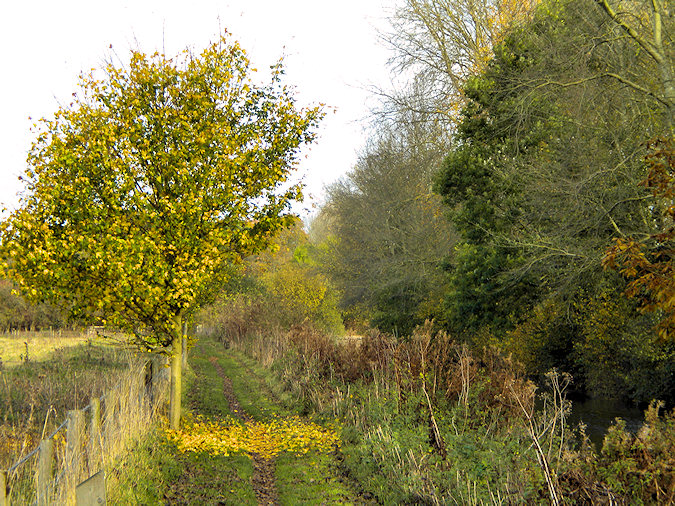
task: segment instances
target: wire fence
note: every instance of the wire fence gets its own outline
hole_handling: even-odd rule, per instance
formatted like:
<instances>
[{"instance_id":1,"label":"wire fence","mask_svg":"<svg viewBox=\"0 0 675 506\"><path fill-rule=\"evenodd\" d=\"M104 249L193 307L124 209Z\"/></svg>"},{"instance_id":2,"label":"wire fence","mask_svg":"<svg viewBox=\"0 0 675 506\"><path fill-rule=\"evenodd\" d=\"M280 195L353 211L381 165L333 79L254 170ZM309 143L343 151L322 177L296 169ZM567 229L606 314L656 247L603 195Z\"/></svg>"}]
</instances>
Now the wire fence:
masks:
<instances>
[{"instance_id":1,"label":"wire fence","mask_svg":"<svg viewBox=\"0 0 675 506\"><path fill-rule=\"evenodd\" d=\"M169 376L165 358L154 356L132 365L129 371L119 383L99 398L92 398L90 403L83 409L69 411L65 420L34 449L6 470L0 470L0 506L23 505L74 504L80 503L79 494L89 493L85 483L90 483L96 488L105 487L105 474L133 440L146 433L154 419L162 412L167 400ZM106 494L104 489L94 493Z\"/></svg>"}]
</instances>

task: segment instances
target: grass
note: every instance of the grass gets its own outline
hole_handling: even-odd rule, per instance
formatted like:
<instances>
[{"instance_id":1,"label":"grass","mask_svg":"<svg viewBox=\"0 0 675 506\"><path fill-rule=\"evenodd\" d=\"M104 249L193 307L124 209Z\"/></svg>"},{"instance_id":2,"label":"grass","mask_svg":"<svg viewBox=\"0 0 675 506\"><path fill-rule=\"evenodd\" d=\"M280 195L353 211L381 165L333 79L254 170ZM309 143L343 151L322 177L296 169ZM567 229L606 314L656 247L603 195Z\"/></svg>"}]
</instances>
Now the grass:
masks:
<instances>
[{"instance_id":1,"label":"grass","mask_svg":"<svg viewBox=\"0 0 675 506\"><path fill-rule=\"evenodd\" d=\"M336 467L334 455L314 454L300 456L283 454L275 460L276 470L277 486L282 504L291 506L296 505L337 504L346 505L357 504L354 499L354 495L345 484Z\"/></svg>"},{"instance_id":2,"label":"grass","mask_svg":"<svg viewBox=\"0 0 675 506\"><path fill-rule=\"evenodd\" d=\"M20 362L0 370L0 468L6 469L37 447L40 441L54 431L64 421L69 410L84 409L94 397L101 401L100 430L94 435L91 431L92 410L83 413L83 450L81 470L71 478L77 483L85 479L104 467L108 470L114 469L113 463L145 434L158 414L157 406L162 404L166 388L162 381L146 383L147 371L145 357L99 338L89 339L85 336L54 336L34 335L13 337L29 344L29 354L20 357ZM11 473L10 480L12 500L18 504L30 504L34 499L34 485L37 457L33 457ZM54 438L54 472L57 477L65 468L65 429L61 428ZM64 481L53 480L50 500L56 504L66 502ZM71 344L50 350L55 342Z\"/></svg>"},{"instance_id":3,"label":"grass","mask_svg":"<svg viewBox=\"0 0 675 506\"><path fill-rule=\"evenodd\" d=\"M93 337L85 333L73 331L40 331L38 332L14 332L0 335L0 363L5 367L13 367L28 361L41 361L47 359L55 350L80 345L85 343ZM103 341L100 337L93 340L98 344Z\"/></svg>"},{"instance_id":4,"label":"grass","mask_svg":"<svg viewBox=\"0 0 675 506\"><path fill-rule=\"evenodd\" d=\"M167 442L162 430L156 429L121 460L115 467L122 471L115 477L116 485L108 503L114 505L149 505L181 504L200 505L208 504L235 505L258 504L249 482L253 469L249 458L245 456L221 457L213 457L203 454L188 453L182 454L176 451L175 447Z\"/></svg>"},{"instance_id":5,"label":"grass","mask_svg":"<svg viewBox=\"0 0 675 506\"><path fill-rule=\"evenodd\" d=\"M334 455L314 452L304 455L281 453L275 460L275 471L280 502L289 505L308 504L355 504L357 501L353 492L340 475ZM242 407L256 420L265 420L272 416L296 416L302 409L283 388L271 371L261 366L256 361L237 351L229 351L226 356L220 356L219 361L232 381L235 393ZM208 345L210 353L218 353L218 348L223 348L220 344L212 342Z\"/></svg>"},{"instance_id":6,"label":"grass","mask_svg":"<svg viewBox=\"0 0 675 506\"><path fill-rule=\"evenodd\" d=\"M675 504L675 410L665 411L662 403L653 402L645 414L646 425L636 434L628 433L620 420L608 432L599 453L589 444L582 428L572 427L564 420L570 407L563 394L570 376L553 371L546 375L548 383L536 394L540 407L535 409L535 388L509 359L486 349L470 350L443 334L433 334L427 326L419 328L409 341L392 342L376 334L364 337L360 347L339 343L310 329L292 329L285 337L254 334L234 340L230 345L264 363L275 376L262 372L236 352L229 354L250 384L262 383L256 390L279 392L278 384L306 412L317 418L337 418L342 425L341 468L361 491L363 498L373 498L381 504L550 504L555 497L567 504ZM296 466L301 460L281 456L277 463L278 486L287 504L311 504L313 500L344 503L349 501L323 487L323 481L330 473L312 472L312 465L322 468L322 460L309 456L306 464ZM327 469L335 464L328 458Z\"/></svg>"},{"instance_id":7,"label":"grass","mask_svg":"<svg viewBox=\"0 0 675 506\"><path fill-rule=\"evenodd\" d=\"M141 504L145 505L176 504L258 504L250 481L254 469L251 460L246 454L218 456L192 452L180 453L174 445L168 442L161 430L157 430L147 438L117 466L122 471L115 478L117 492L111 497L110 504ZM220 343L203 338L190 352L189 367L185 375L183 428L188 431L192 422L198 418L216 422L231 418L228 404L223 394L223 381L211 359L215 358L232 382L234 391L243 409L257 421L262 422L297 415L298 409L291 403L283 403L284 394L271 373L241 353L225 349ZM310 451L304 455L281 453L275 459L275 469L279 499L282 504L354 504L353 493L341 479L333 455Z\"/></svg>"}]
</instances>

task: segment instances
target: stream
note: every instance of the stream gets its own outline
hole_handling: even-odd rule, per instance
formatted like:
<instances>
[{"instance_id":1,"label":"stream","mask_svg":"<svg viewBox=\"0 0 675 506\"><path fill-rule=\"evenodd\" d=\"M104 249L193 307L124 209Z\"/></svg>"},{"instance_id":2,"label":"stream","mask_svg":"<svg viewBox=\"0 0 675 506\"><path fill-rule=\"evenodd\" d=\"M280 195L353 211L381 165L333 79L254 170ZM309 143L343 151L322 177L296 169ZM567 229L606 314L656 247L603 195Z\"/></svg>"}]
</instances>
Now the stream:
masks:
<instances>
[{"instance_id":1,"label":"stream","mask_svg":"<svg viewBox=\"0 0 675 506\"><path fill-rule=\"evenodd\" d=\"M572 427L581 422L586 424L586 432L597 451L601 449L603 440L607 430L614 422L617 417L622 418L626 423L626 429L632 433L636 433L644 422L644 415L643 410L631 404L618 400L598 398L589 398L573 401L571 413L568 418L568 422Z\"/></svg>"}]
</instances>

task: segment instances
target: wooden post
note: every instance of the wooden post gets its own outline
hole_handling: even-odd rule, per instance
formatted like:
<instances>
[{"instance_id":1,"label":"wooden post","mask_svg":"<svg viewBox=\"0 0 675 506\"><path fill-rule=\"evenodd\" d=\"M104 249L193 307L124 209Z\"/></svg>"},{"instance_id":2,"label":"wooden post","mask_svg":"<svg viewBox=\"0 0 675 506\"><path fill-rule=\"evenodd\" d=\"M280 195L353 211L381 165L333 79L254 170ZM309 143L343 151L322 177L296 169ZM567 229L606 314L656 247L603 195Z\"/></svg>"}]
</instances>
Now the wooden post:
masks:
<instances>
[{"instance_id":1,"label":"wooden post","mask_svg":"<svg viewBox=\"0 0 675 506\"><path fill-rule=\"evenodd\" d=\"M0 471L0 506L10 506L10 501L8 491L8 479L7 481L8 476L6 471Z\"/></svg>"},{"instance_id":2,"label":"wooden post","mask_svg":"<svg viewBox=\"0 0 675 506\"><path fill-rule=\"evenodd\" d=\"M102 452L101 443L101 403L100 398L92 398L90 403L91 409L91 413L89 437L89 456L88 460L89 470L89 475L91 475L98 471L100 464Z\"/></svg>"},{"instance_id":3,"label":"wooden post","mask_svg":"<svg viewBox=\"0 0 675 506\"><path fill-rule=\"evenodd\" d=\"M41 440L39 451L38 469L36 478L37 498L37 502L38 506L45 506L49 504L50 485L52 480L53 460L53 439Z\"/></svg>"},{"instance_id":4,"label":"wooden post","mask_svg":"<svg viewBox=\"0 0 675 506\"><path fill-rule=\"evenodd\" d=\"M72 410L67 412L66 456L65 464L66 466L66 485L67 489L66 494L68 504L73 504L75 501L75 489L80 477L82 440L82 436L84 425L84 412L81 410Z\"/></svg>"},{"instance_id":5,"label":"wooden post","mask_svg":"<svg viewBox=\"0 0 675 506\"><path fill-rule=\"evenodd\" d=\"M101 470L77 486L76 491L76 506L102 505L106 505L105 473Z\"/></svg>"}]
</instances>

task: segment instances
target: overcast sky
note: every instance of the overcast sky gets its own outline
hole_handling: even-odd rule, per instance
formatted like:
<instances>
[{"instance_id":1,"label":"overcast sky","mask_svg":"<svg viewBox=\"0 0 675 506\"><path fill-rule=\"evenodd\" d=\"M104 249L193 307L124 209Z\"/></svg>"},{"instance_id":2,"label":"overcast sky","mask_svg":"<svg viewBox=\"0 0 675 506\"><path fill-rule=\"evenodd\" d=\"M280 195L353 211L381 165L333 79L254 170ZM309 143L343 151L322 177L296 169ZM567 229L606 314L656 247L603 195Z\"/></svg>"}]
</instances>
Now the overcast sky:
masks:
<instances>
[{"instance_id":1,"label":"overcast sky","mask_svg":"<svg viewBox=\"0 0 675 506\"><path fill-rule=\"evenodd\" d=\"M377 28L384 29L396 0L343 0L339 2L323 0L195 0L191 2L170 0L39 0L6 2L0 22L0 45L3 49L3 75L0 84L1 117L0 136L0 203L10 209L16 206L21 187L18 178L25 166L25 158L32 141L30 120L52 115L60 103L67 104L77 85L78 73L101 65L110 54L109 46L124 61L132 48L150 53L164 49L167 55L173 55L188 46L198 51L217 38L219 29L227 29L249 54L254 67L265 69L281 57L285 56L286 82L296 86L298 101L302 104L324 103L335 108L335 113L328 114L320 129L320 136L301 164L308 193L320 200L323 187L351 168L365 140L363 120L376 101L367 89L373 85L387 88L390 79L386 64L389 53L378 40Z\"/></svg>"}]
</instances>

